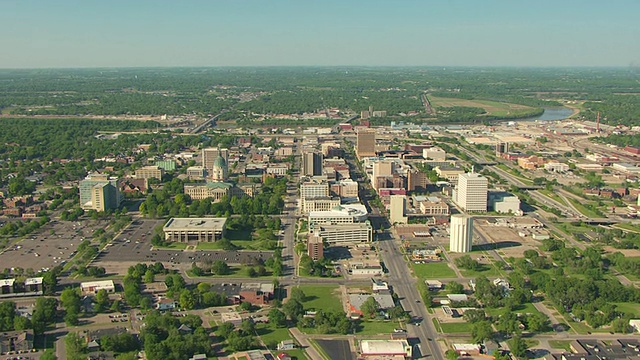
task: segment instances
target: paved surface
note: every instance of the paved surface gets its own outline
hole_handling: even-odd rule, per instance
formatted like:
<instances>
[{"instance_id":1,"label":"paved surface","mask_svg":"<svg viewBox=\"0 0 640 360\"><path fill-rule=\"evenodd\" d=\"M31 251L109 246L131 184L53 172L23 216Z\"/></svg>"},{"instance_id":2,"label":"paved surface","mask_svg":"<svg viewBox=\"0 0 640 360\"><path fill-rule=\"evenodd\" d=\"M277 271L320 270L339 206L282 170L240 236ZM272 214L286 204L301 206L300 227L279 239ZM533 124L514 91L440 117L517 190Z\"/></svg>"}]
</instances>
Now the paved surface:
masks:
<instances>
[{"instance_id":1,"label":"paved surface","mask_svg":"<svg viewBox=\"0 0 640 360\"><path fill-rule=\"evenodd\" d=\"M61 221L54 220L39 229L37 233L28 235L22 240L0 253L0 270L7 268L13 268L34 269L36 272L45 268L51 268L63 264L72 258L79 244L86 239L90 239L95 229L107 227L108 222L103 220L84 220L81 222Z\"/></svg>"},{"instance_id":2,"label":"paved surface","mask_svg":"<svg viewBox=\"0 0 640 360\"><path fill-rule=\"evenodd\" d=\"M351 351L350 345L348 340L331 340L317 339L316 342L326 353L331 359L354 359L357 357Z\"/></svg>"},{"instance_id":3,"label":"paved surface","mask_svg":"<svg viewBox=\"0 0 640 360\"><path fill-rule=\"evenodd\" d=\"M296 340L305 351L308 356L313 360L323 360L323 358L318 352L308 341L306 336L300 332L298 328L291 328L289 331Z\"/></svg>"}]
</instances>

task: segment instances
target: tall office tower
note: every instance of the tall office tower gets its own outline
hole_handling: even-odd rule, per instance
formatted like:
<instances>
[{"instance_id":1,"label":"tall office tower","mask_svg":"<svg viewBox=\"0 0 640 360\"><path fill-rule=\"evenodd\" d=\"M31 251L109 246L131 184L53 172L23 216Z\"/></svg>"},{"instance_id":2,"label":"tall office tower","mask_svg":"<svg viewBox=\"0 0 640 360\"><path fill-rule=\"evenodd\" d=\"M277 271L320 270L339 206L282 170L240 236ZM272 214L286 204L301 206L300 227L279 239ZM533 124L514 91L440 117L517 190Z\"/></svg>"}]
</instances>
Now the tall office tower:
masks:
<instances>
[{"instance_id":1,"label":"tall office tower","mask_svg":"<svg viewBox=\"0 0 640 360\"><path fill-rule=\"evenodd\" d=\"M472 247L473 223L473 218L463 214L456 214L451 216L450 223L450 252L466 253L471 251Z\"/></svg>"},{"instance_id":2,"label":"tall office tower","mask_svg":"<svg viewBox=\"0 0 640 360\"><path fill-rule=\"evenodd\" d=\"M223 148L206 148L202 150L202 166L204 167L208 174L212 174L214 169L214 164L219 155L223 158L226 164L228 164L229 149Z\"/></svg>"},{"instance_id":3,"label":"tall office tower","mask_svg":"<svg viewBox=\"0 0 640 360\"><path fill-rule=\"evenodd\" d=\"M487 212L488 182L487 178L477 173L470 172L472 173L459 174L456 196L456 203L467 212Z\"/></svg>"},{"instance_id":4,"label":"tall office tower","mask_svg":"<svg viewBox=\"0 0 640 360\"><path fill-rule=\"evenodd\" d=\"M498 142L496 145L496 156L499 157L501 157L503 153L504 154L509 152L509 143L505 142Z\"/></svg>"},{"instance_id":5,"label":"tall office tower","mask_svg":"<svg viewBox=\"0 0 640 360\"><path fill-rule=\"evenodd\" d=\"M84 180L80 181L79 188L80 205L83 209L88 210L93 209L99 211L103 211L107 209L114 209L118 207L122 201L122 197L119 190L117 182L117 178L112 178L105 174L88 174ZM99 206L94 204L94 200L98 200ZM110 186L103 187L106 183ZM103 193L98 194L99 190ZM99 185L97 189L93 188Z\"/></svg>"},{"instance_id":6,"label":"tall office tower","mask_svg":"<svg viewBox=\"0 0 640 360\"><path fill-rule=\"evenodd\" d=\"M406 215L405 217L406 203L406 195L390 195L390 220L392 224L405 224L409 221Z\"/></svg>"},{"instance_id":7,"label":"tall office tower","mask_svg":"<svg viewBox=\"0 0 640 360\"><path fill-rule=\"evenodd\" d=\"M362 129L358 131L357 137L356 154L358 158L361 158L375 156L375 152L376 136L375 130L369 129Z\"/></svg>"},{"instance_id":8,"label":"tall office tower","mask_svg":"<svg viewBox=\"0 0 640 360\"><path fill-rule=\"evenodd\" d=\"M303 175L308 176L321 176L323 168L323 158L321 153L312 152L304 153L302 160L303 164L302 163L303 171Z\"/></svg>"}]
</instances>

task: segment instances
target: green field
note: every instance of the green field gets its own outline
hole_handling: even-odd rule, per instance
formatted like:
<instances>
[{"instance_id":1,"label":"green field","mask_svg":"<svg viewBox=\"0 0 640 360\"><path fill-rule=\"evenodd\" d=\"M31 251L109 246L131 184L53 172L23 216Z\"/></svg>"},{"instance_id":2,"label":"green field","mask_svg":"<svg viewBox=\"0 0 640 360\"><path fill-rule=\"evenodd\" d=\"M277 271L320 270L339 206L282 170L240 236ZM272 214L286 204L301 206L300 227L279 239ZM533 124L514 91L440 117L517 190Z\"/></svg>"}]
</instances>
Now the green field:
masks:
<instances>
[{"instance_id":1,"label":"green field","mask_svg":"<svg viewBox=\"0 0 640 360\"><path fill-rule=\"evenodd\" d=\"M549 340L549 344L552 348L556 349L560 349L564 350L568 352L571 352L571 341L561 340Z\"/></svg>"},{"instance_id":2,"label":"green field","mask_svg":"<svg viewBox=\"0 0 640 360\"><path fill-rule=\"evenodd\" d=\"M640 315L640 304L634 303L613 303L617 306L616 310L627 313L628 314L633 314L636 316Z\"/></svg>"},{"instance_id":3,"label":"green field","mask_svg":"<svg viewBox=\"0 0 640 360\"><path fill-rule=\"evenodd\" d=\"M456 106L481 108L485 110L487 116L492 116L503 117L507 116L512 117L525 116L529 115L537 110L536 108L518 104L485 100L471 100L459 98L453 98L428 96L433 107L452 107Z\"/></svg>"},{"instance_id":4,"label":"green field","mask_svg":"<svg viewBox=\"0 0 640 360\"><path fill-rule=\"evenodd\" d=\"M403 328L400 322L396 321L364 321L359 324L359 329L356 334L363 335L368 335L389 334L393 333L394 329L399 328Z\"/></svg>"},{"instance_id":5,"label":"green field","mask_svg":"<svg viewBox=\"0 0 640 360\"><path fill-rule=\"evenodd\" d=\"M473 325L471 323L465 322L462 322L458 323L439 323L440 329L441 329L443 333L451 334L466 333L470 333L472 329Z\"/></svg>"},{"instance_id":6,"label":"green field","mask_svg":"<svg viewBox=\"0 0 640 360\"><path fill-rule=\"evenodd\" d=\"M613 227L632 232L640 233L640 228L639 226L635 226L631 224L625 223L617 223L619 224L614 224Z\"/></svg>"},{"instance_id":7,"label":"green field","mask_svg":"<svg viewBox=\"0 0 640 360\"><path fill-rule=\"evenodd\" d=\"M299 287L304 293L306 298L303 304L305 309L311 309L327 311L343 311L343 307L338 292L337 294L338 285L316 284L318 285L300 285Z\"/></svg>"},{"instance_id":8,"label":"green field","mask_svg":"<svg viewBox=\"0 0 640 360\"><path fill-rule=\"evenodd\" d=\"M431 262L433 263L420 264L410 263L413 269L416 276L422 279L456 278L455 271L451 269L446 262Z\"/></svg>"},{"instance_id":9,"label":"green field","mask_svg":"<svg viewBox=\"0 0 640 360\"><path fill-rule=\"evenodd\" d=\"M603 215L594 211L589 208L585 207L581 202L570 197L567 197L567 200L583 215L587 217L594 218L599 218L603 216Z\"/></svg>"},{"instance_id":10,"label":"green field","mask_svg":"<svg viewBox=\"0 0 640 360\"><path fill-rule=\"evenodd\" d=\"M163 249L176 249L183 250L189 245L186 243L173 242L168 244L167 245L154 247L154 248Z\"/></svg>"}]
</instances>

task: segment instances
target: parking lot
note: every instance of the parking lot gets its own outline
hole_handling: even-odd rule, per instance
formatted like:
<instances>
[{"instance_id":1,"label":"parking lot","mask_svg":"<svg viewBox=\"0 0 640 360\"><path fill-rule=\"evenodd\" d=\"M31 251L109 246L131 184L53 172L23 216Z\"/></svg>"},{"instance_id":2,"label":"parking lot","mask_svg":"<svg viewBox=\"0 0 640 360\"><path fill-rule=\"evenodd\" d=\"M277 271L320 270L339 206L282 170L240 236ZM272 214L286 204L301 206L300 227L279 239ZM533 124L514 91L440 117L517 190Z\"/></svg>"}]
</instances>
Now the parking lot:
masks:
<instances>
[{"instance_id":1,"label":"parking lot","mask_svg":"<svg viewBox=\"0 0 640 360\"><path fill-rule=\"evenodd\" d=\"M68 261L73 257L78 246L84 239L90 239L94 231L99 228L103 228L107 226L108 222L103 220L86 220L81 222L73 221L59 221L53 220L44 226L36 233L28 235L21 241L8 248L0 254L0 269L9 268L18 268L40 270L54 267L58 265L62 265Z\"/></svg>"},{"instance_id":2,"label":"parking lot","mask_svg":"<svg viewBox=\"0 0 640 360\"><path fill-rule=\"evenodd\" d=\"M167 268L181 270L190 269L193 262L212 261L219 260L229 264L250 264L256 259L266 260L274 256L272 251L235 251L213 250L187 250L154 248L150 243L154 228L164 222L160 220L137 219L104 249L94 261L92 265L104 267L108 273L124 274L130 266L140 263L147 263L162 262Z\"/></svg>"}]
</instances>

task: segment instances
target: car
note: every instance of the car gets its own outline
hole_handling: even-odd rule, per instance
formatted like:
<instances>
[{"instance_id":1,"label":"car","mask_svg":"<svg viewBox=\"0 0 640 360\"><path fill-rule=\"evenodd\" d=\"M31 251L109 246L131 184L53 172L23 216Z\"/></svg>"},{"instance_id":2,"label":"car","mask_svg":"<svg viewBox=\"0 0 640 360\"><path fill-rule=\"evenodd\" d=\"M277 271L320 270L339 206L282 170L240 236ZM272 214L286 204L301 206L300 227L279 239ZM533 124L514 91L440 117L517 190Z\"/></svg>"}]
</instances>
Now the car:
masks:
<instances>
[{"instance_id":1,"label":"car","mask_svg":"<svg viewBox=\"0 0 640 360\"><path fill-rule=\"evenodd\" d=\"M416 303L420 303L420 300L416 299L415 301Z\"/></svg>"}]
</instances>

